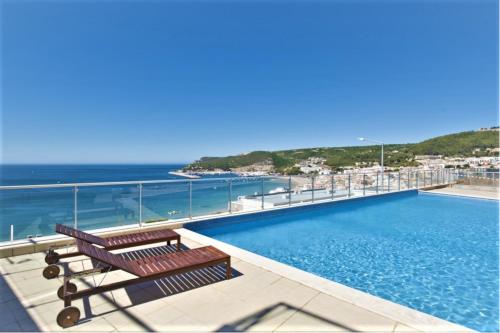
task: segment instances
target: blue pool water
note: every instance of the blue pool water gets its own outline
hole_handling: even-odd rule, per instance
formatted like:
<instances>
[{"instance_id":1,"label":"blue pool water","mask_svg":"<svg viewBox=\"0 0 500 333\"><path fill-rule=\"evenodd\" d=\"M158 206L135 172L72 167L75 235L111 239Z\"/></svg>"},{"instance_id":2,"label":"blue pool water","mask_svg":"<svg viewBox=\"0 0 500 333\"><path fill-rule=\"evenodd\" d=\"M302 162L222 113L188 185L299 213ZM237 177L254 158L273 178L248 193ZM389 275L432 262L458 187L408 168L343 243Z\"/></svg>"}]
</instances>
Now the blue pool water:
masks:
<instances>
[{"instance_id":1,"label":"blue pool water","mask_svg":"<svg viewBox=\"0 0 500 333\"><path fill-rule=\"evenodd\" d=\"M498 215L499 203L495 201L470 199L412 192L408 193L298 209L286 212L262 214L256 217L241 217L213 223L193 224L190 228L203 234L383 298L480 331L499 331L499 247Z\"/></svg>"}]
</instances>

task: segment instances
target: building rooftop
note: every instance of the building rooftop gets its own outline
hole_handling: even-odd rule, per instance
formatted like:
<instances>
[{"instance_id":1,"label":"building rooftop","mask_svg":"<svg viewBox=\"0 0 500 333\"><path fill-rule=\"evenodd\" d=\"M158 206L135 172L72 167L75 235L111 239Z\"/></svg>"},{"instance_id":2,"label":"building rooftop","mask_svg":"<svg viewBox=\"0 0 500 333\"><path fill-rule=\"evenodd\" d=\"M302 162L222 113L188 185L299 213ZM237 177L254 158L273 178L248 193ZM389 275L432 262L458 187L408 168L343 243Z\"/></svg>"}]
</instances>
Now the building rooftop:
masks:
<instances>
[{"instance_id":1,"label":"building rooftop","mask_svg":"<svg viewBox=\"0 0 500 333\"><path fill-rule=\"evenodd\" d=\"M195 274L186 274L136 285L84 298L72 303L81 310L80 322L66 331L96 331L101 332L124 331L327 331L398 331L417 330L390 318L346 301L241 259L233 255L233 279L224 281L224 271L216 269L206 269ZM0 295L0 316L3 331L61 331L56 322L56 315L63 307L63 302L56 296L56 290L62 284L60 279L47 280L42 277L42 271L45 266L44 252L0 259L2 293ZM91 261L77 257L64 267L65 271L92 267ZM98 275L77 281L78 289L101 283L104 275ZM128 273L113 271L105 277L106 283L132 277ZM189 248L198 247L202 244L183 235L183 244Z\"/></svg>"}]
</instances>

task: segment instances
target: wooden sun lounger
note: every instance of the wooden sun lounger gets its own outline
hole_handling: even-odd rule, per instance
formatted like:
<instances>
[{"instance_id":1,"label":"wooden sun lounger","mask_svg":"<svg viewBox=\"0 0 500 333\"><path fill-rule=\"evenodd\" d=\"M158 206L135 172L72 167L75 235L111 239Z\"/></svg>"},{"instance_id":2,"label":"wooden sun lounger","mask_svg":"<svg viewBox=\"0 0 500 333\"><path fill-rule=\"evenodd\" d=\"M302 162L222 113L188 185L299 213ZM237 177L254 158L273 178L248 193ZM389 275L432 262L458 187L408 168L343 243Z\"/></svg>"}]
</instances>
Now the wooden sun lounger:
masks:
<instances>
[{"instance_id":1,"label":"wooden sun lounger","mask_svg":"<svg viewBox=\"0 0 500 333\"><path fill-rule=\"evenodd\" d=\"M67 275L64 277L63 284L58 292L64 301L64 309L60 311L57 317L57 323L64 328L72 326L80 319L80 312L78 308L71 305L72 300L117 289L134 284L192 271L221 264L226 264L226 279L231 279L231 261L230 256L214 247L210 246L164 254L154 255L139 259L129 259L118 254L114 254L105 249L97 247L91 244L81 240L77 240L76 243L80 252L108 266L108 268L97 268ZM118 269L127 272L137 277L125 280L78 291L76 286L69 280L80 277L103 273L111 269Z\"/></svg>"},{"instance_id":2,"label":"wooden sun lounger","mask_svg":"<svg viewBox=\"0 0 500 333\"><path fill-rule=\"evenodd\" d=\"M172 240L176 240L177 250L180 250L181 240L180 235L171 229L167 229L148 231L109 237L101 237L94 235L60 224L56 224L56 232L73 238L82 240L102 247L108 250L114 250L150 244L166 241L169 246ZM48 279L54 278L58 276L60 271L59 267L55 265L60 259L83 255L78 251L68 253L60 254L51 249L45 257L46 263L50 265L44 269L43 276Z\"/></svg>"}]
</instances>

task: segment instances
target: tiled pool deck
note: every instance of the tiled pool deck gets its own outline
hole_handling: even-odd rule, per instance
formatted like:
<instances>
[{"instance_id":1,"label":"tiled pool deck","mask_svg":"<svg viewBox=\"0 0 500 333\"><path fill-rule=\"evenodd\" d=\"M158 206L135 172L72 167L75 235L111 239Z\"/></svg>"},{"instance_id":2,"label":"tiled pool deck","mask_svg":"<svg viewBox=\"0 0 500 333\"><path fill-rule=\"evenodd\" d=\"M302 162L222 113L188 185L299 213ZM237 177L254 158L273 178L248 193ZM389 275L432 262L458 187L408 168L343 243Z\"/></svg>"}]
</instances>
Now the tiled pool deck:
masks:
<instances>
[{"instance_id":1,"label":"tiled pool deck","mask_svg":"<svg viewBox=\"0 0 500 333\"><path fill-rule=\"evenodd\" d=\"M464 188L451 187L447 187L439 189L435 189L427 192L441 194L461 196L468 197L472 197L486 199L500 199L500 192L496 191L484 191L473 189L467 189L464 185Z\"/></svg>"},{"instance_id":2,"label":"tiled pool deck","mask_svg":"<svg viewBox=\"0 0 500 333\"><path fill-rule=\"evenodd\" d=\"M231 253L233 259L234 279L224 281L223 270L208 270L195 275L184 275L178 279L170 278L125 288L73 302L82 312L80 323L67 331L292 331L419 331L414 327L405 325L392 318L375 312L324 292L324 287L315 288L296 281L298 276L285 276L262 267L265 263L250 263ZM61 331L56 322L56 315L63 306L62 301L57 298L56 291L61 284L60 280L46 280L40 275L45 265L43 252L8 258L0 259L1 278L0 310L1 330L14 331ZM425 322L429 319L425 316L421 320L424 330L456 330L461 328L443 322L441 327L434 326L435 322ZM192 232L180 228L184 245L191 248L203 245L189 238ZM91 265L89 260L81 261L81 257L71 262L65 269L77 270ZM131 277L126 273L115 271L106 276L106 282ZM102 276L95 276L95 280L91 277L77 283L79 287L100 283Z\"/></svg>"},{"instance_id":3,"label":"tiled pool deck","mask_svg":"<svg viewBox=\"0 0 500 333\"><path fill-rule=\"evenodd\" d=\"M65 331L90 331L94 332L129 331L319 331L360 331L383 332L418 331L468 331L468 329L381 299L347 287L184 229L177 229L182 236L184 246L191 248L212 244L231 255L234 277L230 280L224 280L224 269L208 269L195 274L187 274L145 283L82 299L73 302L81 311L80 323ZM63 303L56 295L56 290L61 284L61 279L47 280L42 277L42 271L45 265L43 252L0 259L0 331L62 331L56 322L57 313L63 308ZM77 257L63 268L75 271L91 267L92 263L82 257ZM77 282L79 289L101 283L103 274L83 279ZM105 283L132 277L127 273L115 271L106 276ZM164 245L160 250L169 251Z\"/></svg>"}]
</instances>

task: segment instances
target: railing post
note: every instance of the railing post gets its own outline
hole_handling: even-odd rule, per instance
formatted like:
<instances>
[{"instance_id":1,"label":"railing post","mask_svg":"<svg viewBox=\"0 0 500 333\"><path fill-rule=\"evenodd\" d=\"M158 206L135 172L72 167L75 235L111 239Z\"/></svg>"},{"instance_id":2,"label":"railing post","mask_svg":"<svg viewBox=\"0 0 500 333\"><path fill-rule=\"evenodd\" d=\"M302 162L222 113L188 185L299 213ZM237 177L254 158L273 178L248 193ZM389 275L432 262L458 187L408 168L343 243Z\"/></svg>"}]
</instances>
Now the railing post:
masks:
<instances>
[{"instance_id":1,"label":"railing post","mask_svg":"<svg viewBox=\"0 0 500 333\"><path fill-rule=\"evenodd\" d=\"M78 187L76 186L74 186L74 228L77 229L78 227L78 191Z\"/></svg>"},{"instance_id":2,"label":"railing post","mask_svg":"<svg viewBox=\"0 0 500 333\"><path fill-rule=\"evenodd\" d=\"M336 175L332 174L332 199L333 201L335 197L334 197L336 190L335 176Z\"/></svg>"},{"instance_id":3,"label":"railing post","mask_svg":"<svg viewBox=\"0 0 500 333\"><path fill-rule=\"evenodd\" d=\"M377 171L376 178L376 194L380 193L379 192L379 171Z\"/></svg>"},{"instance_id":4,"label":"railing post","mask_svg":"<svg viewBox=\"0 0 500 333\"><path fill-rule=\"evenodd\" d=\"M312 189L311 194L312 192L312 201L313 203L315 199L314 195L315 191L314 187L315 189L315 178L316 177L312 176L311 181Z\"/></svg>"},{"instance_id":5,"label":"railing post","mask_svg":"<svg viewBox=\"0 0 500 333\"><path fill-rule=\"evenodd\" d=\"M384 190L384 176L385 172L383 170L381 173L381 191L383 194Z\"/></svg>"},{"instance_id":6,"label":"railing post","mask_svg":"<svg viewBox=\"0 0 500 333\"><path fill-rule=\"evenodd\" d=\"M389 171L387 180L388 184L388 192L390 192L391 180L391 174Z\"/></svg>"},{"instance_id":7,"label":"railing post","mask_svg":"<svg viewBox=\"0 0 500 333\"><path fill-rule=\"evenodd\" d=\"M232 194L232 179L229 179L228 184L228 210L231 215L232 212L232 206L231 202Z\"/></svg>"},{"instance_id":8,"label":"railing post","mask_svg":"<svg viewBox=\"0 0 500 333\"><path fill-rule=\"evenodd\" d=\"M418 190L419 186L419 172L417 169L416 174L416 187Z\"/></svg>"},{"instance_id":9,"label":"railing post","mask_svg":"<svg viewBox=\"0 0 500 333\"><path fill-rule=\"evenodd\" d=\"M261 178L261 192L262 196L261 203L261 208L263 211L264 207L264 178Z\"/></svg>"},{"instance_id":10,"label":"railing post","mask_svg":"<svg viewBox=\"0 0 500 333\"><path fill-rule=\"evenodd\" d=\"M14 240L14 225L10 225L10 241L13 242Z\"/></svg>"},{"instance_id":11,"label":"railing post","mask_svg":"<svg viewBox=\"0 0 500 333\"><path fill-rule=\"evenodd\" d=\"M139 183L138 187L139 191L139 226L142 227L142 190L143 186L142 183Z\"/></svg>"},{"instance_id":12,"label":"railing post","mask_svg":"<svg viewBox=\"0 0 500 333\"><path fill-rule=\"evenodd\" d=\"M289 201L289 206L291 206L291 202L292 202L291 198L292 194L292 177L290 174L289 179L289 199L288 197Z\"/></svg>"},{"instance_id":13,"label":"railing post","mask_svg":"<svg viewBox=\"0 0 500 333\"><path fill-rule=\"evenodd\" d=\"M351 175L349 172L348 177L348 197L352 196L351 195Z\"/></svg>"},{"instance_id":14,"label":"railing post","mask_svg":"<svg viewBox=\"0 0 500 333\"><path fill-rule=\"evenodd\" d=\"M189 219L192 219L192 181L189 181L189 212L188 217L189 215Z\"/></svg>"},{"instance_id":15,"label":"railing post","mask_svg":"<svg viewBox=\"0 0 500 333\"><path fill-rule=\"evenodd\" d=\"M402 172L398 171L398 191L402 190L401 189L401 173Z\"/></svg>"},{"instance_id":16,"label":"railing post","mask_svg":"<svg viewBox=\"0 0 500 333\"><path fill-rule=\"evenodd\" d=\"M434 185L433 184L433 170L430 170L430 186Z\"/></svg>"},{"instance_id":17,"label":"railing post","mask_svg":"<svg viewBox=\"0 0 500 333\"><path fill-rule=\"evenodd\" d=\"M366 175L367 174L363 173L363 196L367 195L366 194Z\"/></svg>"},{"instance_id":18,"label":"railing post","mask_svg":"<svg viewBox=\"0 0 500 333\"><path fill-rule=\"evenodd\" d=\"M408 189L412 188L411 187L410 170L409 172L408 170L408 176L407 174L408 178Z\"/></svg>"},{"instance_id":19,"label":"railing post","mask_svg":"<svg viewBox=\"0 0 500 333\"><path fill-rule=\"evenodd\" d=\"M334 200L334 175L332 172L331 181L331 199Z\"/></svg>"}]
</instances>

